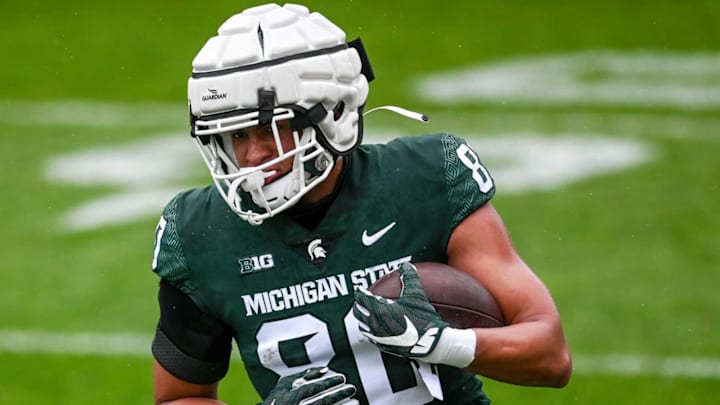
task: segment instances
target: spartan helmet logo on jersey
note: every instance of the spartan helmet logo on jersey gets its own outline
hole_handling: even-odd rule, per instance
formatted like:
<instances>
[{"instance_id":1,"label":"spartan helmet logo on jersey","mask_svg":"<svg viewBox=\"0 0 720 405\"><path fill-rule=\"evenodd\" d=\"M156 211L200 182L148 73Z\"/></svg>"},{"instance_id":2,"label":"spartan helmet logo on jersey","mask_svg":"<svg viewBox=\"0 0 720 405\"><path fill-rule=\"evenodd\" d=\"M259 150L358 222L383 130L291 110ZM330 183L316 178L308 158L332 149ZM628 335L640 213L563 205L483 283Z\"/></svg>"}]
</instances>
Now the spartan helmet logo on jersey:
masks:
<instances>
[{"instance_id":1,"label":"spartan helmet logo on jersey","mask_svg":"<svg viewBox=\"0 0 720 405\"><path fill-rule=\"evenodd\" d=\"M308 244L307 248L307 252L311 261L315 261L319 259L323 259L327 257L327 252L322 245L322 239L315 239Z\"/></svg>"},{"instance_id":2,"label":"spartan helmet logo on jersey","mask_svg":"<svg viewBox=\"0 0 720 405\"><path fill-rule=\"evenodd\" d=\"M374 78L360 40L347 43L345 33L321 14L311 13L305 6L269 4L248 9L230 18L221 25L216 36L210 38L193 60L193 72L188 84L191 132L220 193L232 210L245 220L255 225L295 204L304 195L328 176L339 156L350 153L362 140L362 111L368 95L368 82ZM244 167L235 155L231 138L233 131L259 127L271 128L278 155L265 163ZM283 147L277 125L279 121L289 122L292 130L292 147ZM280 177L272 169L280 163L292 160L292 168Z\"/></svg>"}]
</instances>

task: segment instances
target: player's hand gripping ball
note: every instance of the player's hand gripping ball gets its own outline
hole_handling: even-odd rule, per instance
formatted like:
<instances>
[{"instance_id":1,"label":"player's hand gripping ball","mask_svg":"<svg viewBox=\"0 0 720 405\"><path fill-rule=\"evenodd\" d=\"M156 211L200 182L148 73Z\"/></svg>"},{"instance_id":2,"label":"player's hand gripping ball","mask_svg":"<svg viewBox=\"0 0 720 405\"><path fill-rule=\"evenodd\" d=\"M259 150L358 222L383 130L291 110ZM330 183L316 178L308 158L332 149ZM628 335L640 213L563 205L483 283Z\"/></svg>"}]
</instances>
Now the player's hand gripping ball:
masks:
<instances>
[{"instance_id":1,"label":"player's hand gripping ball","mask_svg":"<svg viewBox=\"0 0 720 405\"><path fill-rule=\"evenodd\" d=\"M439 314L430 302L423 289L415 266L404 262L398 270L402 289L397 299L391 299L380 296L364 289L357 289L355 296L356 303L353 309L354 316L358 319L361 333L382 350L406 358L415 359L435 364L444 364L459 367L465 367L471 363L474 358L476 337L472 329L453 329Z\"/></svg>"}]
</instances>

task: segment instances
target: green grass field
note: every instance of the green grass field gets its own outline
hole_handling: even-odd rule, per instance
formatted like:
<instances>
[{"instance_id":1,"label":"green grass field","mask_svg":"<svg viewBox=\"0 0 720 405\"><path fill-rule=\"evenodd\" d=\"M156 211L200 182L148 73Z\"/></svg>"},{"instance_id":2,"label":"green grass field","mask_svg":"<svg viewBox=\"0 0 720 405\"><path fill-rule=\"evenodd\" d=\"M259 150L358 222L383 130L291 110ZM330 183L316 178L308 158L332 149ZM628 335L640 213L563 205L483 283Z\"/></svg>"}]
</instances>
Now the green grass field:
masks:
<instances>
[{"instance_id":1,"label":"green grass field","mask_svg":"<svg viewBox=\"0 0 720 405\"><path fill-rule=\"evenodd\" d=\"M720 23L720 3L713 1L484 1L445 3L336 0L307 2L346 29L349 39L362 36L377 74L367 106L394 104L426 113L433 119L427 127L381 112L368 116L366 134L372 139L431 131L450 131L469 138L496 177L498 192L494 203L505 219L520 252L546 282L558 304L575 359L575 372L569 386L561 390L526 388L486 380L487 390L497 404L672 404L709 404L720 396L720 215ZM155 296L157 280L150 270L154 228L166 195L210 180L186 132L185 88L192 57L223 20L251 3L224 1L201 3L185 1L59 2L29 1L4 5L0 41L5 56L0 67L0 174L2 218L0 292L0 404L123 404L152 402L150 341L157 317ZM220 389L224 400L247 405L257 399L237 360ZM491 85L475 87L489 77Z\"/></svg>"}]
</instances>

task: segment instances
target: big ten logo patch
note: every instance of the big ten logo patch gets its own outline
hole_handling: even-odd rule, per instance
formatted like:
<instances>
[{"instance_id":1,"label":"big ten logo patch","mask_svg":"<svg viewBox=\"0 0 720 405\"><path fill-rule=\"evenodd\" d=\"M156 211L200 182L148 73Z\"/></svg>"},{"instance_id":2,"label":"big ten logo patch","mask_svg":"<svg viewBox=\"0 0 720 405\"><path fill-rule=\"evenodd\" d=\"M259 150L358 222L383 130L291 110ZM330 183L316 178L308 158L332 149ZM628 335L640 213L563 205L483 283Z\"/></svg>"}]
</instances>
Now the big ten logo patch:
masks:
<instances>
[{"instance_id":1,"label":"big ten logo patch","mask_svg":"<svg viewBox=\"0 0 720 405\"><path fill-rule=\"evenodd\" d=\"M268 253L239 259L237 260L241 274L244 274L256 271L265 270L274 267L274 260L271 254Z\"/></svg>"}]
</instances>

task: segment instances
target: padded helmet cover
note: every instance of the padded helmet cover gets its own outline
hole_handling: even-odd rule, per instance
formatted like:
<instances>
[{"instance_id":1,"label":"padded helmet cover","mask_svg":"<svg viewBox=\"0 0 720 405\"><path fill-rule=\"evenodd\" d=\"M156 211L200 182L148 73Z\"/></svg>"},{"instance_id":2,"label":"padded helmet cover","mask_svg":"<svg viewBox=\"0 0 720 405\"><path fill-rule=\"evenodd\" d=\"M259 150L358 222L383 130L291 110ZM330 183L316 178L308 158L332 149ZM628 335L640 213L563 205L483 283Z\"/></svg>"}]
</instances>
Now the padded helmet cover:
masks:
<instances>
[{"instance_id":1,"label":"padded helmet cover","mask_svg":"<svg viewBox=\"0 0 720 405\"><path fill-rule=\"evenodd\" d=\"M283 5L269 4L248 9L230 18L219 27L217 36L210 38L193 60L193 77L189 78L188 91L191 113L196 118L223 112L258 107L258 89L275 90L277 105L295 105L308 109L321 102L327 111L326 117L317 124L326 143L335 154L344 154L352 150L361 139L361 109L368 97L368 80L362 73L362 62L355 48L347 46L345 32L318 12L310 13L306 7L292 4ZM341 115L335 117L332 110L342 103Z\"/></svg>"}]
</instances>

